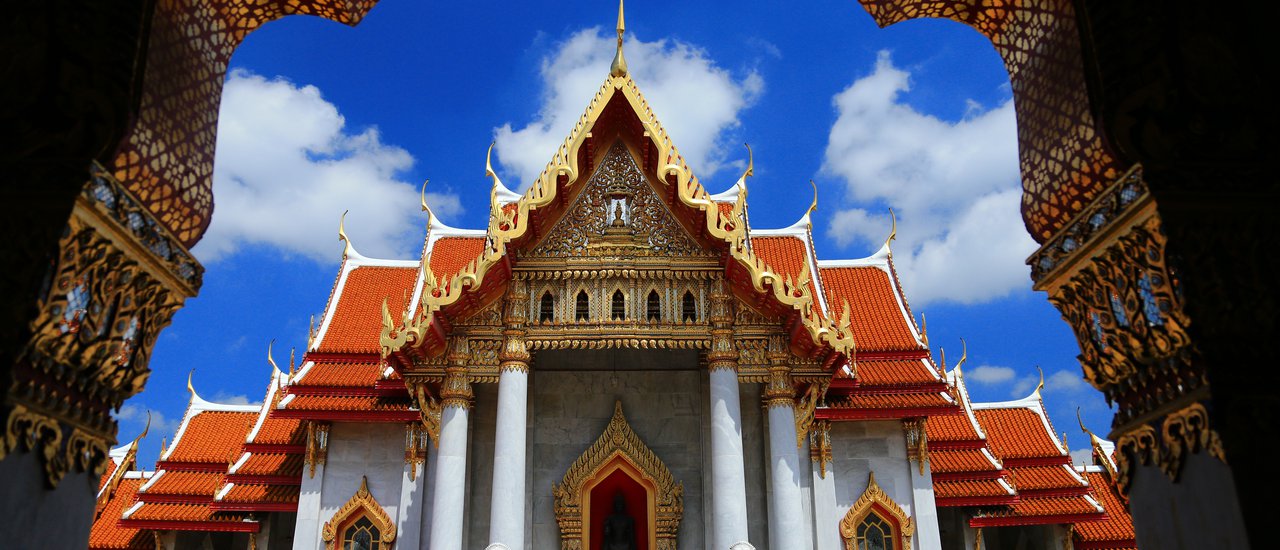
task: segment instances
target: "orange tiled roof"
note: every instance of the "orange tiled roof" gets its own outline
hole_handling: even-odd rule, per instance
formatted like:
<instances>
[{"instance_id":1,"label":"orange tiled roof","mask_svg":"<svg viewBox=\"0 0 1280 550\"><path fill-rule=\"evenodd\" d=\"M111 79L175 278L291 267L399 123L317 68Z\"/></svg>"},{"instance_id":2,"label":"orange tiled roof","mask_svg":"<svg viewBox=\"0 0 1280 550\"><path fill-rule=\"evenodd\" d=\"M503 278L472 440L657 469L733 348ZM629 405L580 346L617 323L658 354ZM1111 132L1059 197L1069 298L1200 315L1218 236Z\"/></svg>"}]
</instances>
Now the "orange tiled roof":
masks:
<instances>
[{"instance_id":1,"label":"orange tiled roof","mask_svg":"<svg viewBox=\"0 0 1280 550\"><path fill-rule=\"evenodd\" d=\"M784 278L788 276L798 277L804 265L807 261L806 244L795 236L765 236L751 238L752 249L756 256L763 260L767 265Z\"/></svg>"},{"instance_id":2,"label":"orange tiled roof","mask_svg":"<svg viewBox=\"0 0 1280 550\"><path fill-rule=\"evenodd\" d=\"M913 335L896 296L888 274L879 268L870 266L861 267L820 267L819 270L828 305L832 311L840 311L847 300L851 310L851 328L860 353L883 351L919 350L924 349Z\"/></svg>"},{"instance_id":3,"label":"orange tiled roof","mask_svg":"<svg viewBox=\"0 0 1280 550\"><path fill-rule=\"evenodd\" d=\"M199 411L189 421L179 441L175 442L175 448L162 459L165 461L178 462L227 463L228 460L238 457L243 443L257 416L255 412L227 411L213 411Z\"/></svg>"},{"instance_id":4,"label":"orange tiled roof","mask_svg":"<svg viewBox=\"0 0 1280 550\"><path fill-rule=\"evenodd\" d=\"M293 486L259 485L251 484L236 484L220 501L224 503L297 503L300 492L299 487Z\"/></svg>"},{"instance_id":5,"label":"orange tiled roof","mask_svg":"<svg viewBox=\"0 0 1280 550\"><path fill-rule=\"evenodd\" d=\"M1116 495L1105 475L1100 472L1085 472L1094 497L1104 508L1108 516L1108 520L1095 522L1083 522L1075 525L1075 535L1078 540L1094 543L1106 542L1115 542L1116 546L1106 545L1110 548L1134 547L1135 535L1131 516L1128 510Z\"/></svg>"},{"instance_id":6,"label":"orange tiled roof","mask_svg":"<svg viewBox=\"0 0 1280 550\"><path fill-rule=\"evenodd\" d=\"M984 472L998 471L996 467L985 457L980 449L944 450L931 450L929 456L931 471L935 473ZM937 417L930 417L926 424L934 422Z\"/></svg>"},{"instance_id":7,"label":"orange tiled roof","mask_svg":"<svg viewBox=\"0 0 1280 550\"><path fill-rule=\"evenodd\" d=\"M1022 458L1065 457L1065 455L1047 432L1039 415L1029 409L1020 407L981 409L973 411L987 434L993 452L1001 459Z\"/></svg>"},{"instance_id":8,"label":"orange tiled roof","mask_svg":"<svg viewBox=\"0 0 1280 550\"><path fill-rule=\"evenodd\" d=\"M1008 510L993 512L991 516L1020 516L1024 517L1045 516L1101 514L1094 505L1081 495L1077 497L1055 497L1029 498L1023 497L1017 502L1011 505Z\"/></svg>"},{"instance_id":9,"label":"orange tiled roof","mask_svg":"<svg viewBox=\"0 0 1280 550\"><path fill-rule=\"evenodd\" d=\"M276 475L300 476L304 465L304 455L276 453L253 453L234 473L238 475Z\"/></svg>"},{"instance_id":10,"label":"orange tiled roof","mask_svg":"<svg viewBox=\"0 0 1280 550\"><path fill-rule=\"evenodd\" d=\"M477 259L484 250L485 237L472 237L451 236L442 237L435 242L431 250L429 263L432 272L441 284L456 274L471 261ZM392 311L403 311L401 310L392 309Z\"/></svg>"},{"instance_id":11,"label":"orange tiled roof","mask_svg":"<svg viewBox=\"0 0 1280 550\"><path fill-rule=\"evenodd\" d=\"M855 394L841 401L829 404L829 408L836 409L886 409L911 408L954 407L955 403L947 400L942 393L903 393L901 394L887 394L879 395Z\"/></svg>"},{"instance_id":12,"label":"orange tiled roof","mask_svg":"<svg viewBox=\"0 0 1280 550\"><path fill-rule=\"evenodd\" d=\"M287 405L287 410L318 411L407 411L411 409L407 398L357 397L297 395Z\"/></svg>"},{"instance_id":13,"label":"orange tiled roof","mask_svg":"<svg viewBox=\"0 0 1280 550\"><path fill-rule=\"evenodd\" d=\"M962 498L985 497L1005 497L1012 496L996 479L987 479L985 480L935 480L933 485L936 498Z\"/></svg>"},{"instance_id":14,"label":"orange tiled roof","mask_svg":"<svg viewBox=\"0 0 1280 550\"><path fill-rule=\"evenodd\" d=\"M404 311L413 290L417 275L417 269L413 267L359 266L348 273L340 295L335 297L336 306L317 351L331 353L378 353L382 319L381 310L383 299L387 300L389 310L395 312Z\"/></svg>"},{"instance_id":15,"label":"orange tiled roof","mask_svg":"<svg viewBox=\"0 0 1280 550\"><path fill-rule=\"evenodd\" d=\"M860 384L873 385L917 384L926 383L942 383L939 377L920 359L908 360L866 360L858 361L857 376Z\"/></svg>"},{"instance_id":16,"label":"orange tiled roof","mask_svg":"<svg viewBox=\"0 0 1280 550\"><path fill-rule=\"evenodd\" d=\"M1019 491L1026 491L1047 489L1074 488L1082 486L1078 479L1069 471L1070 466L1064 465L1055 465L1053 466L1027 466L1011 468L1011 474Z\"/></svg>"},{"instance_id":17,"label":"orange tiled roof","mask_svg":"<svg viewBox=\"0 0 1280 550\"><path fill-rule=\"evenodd\" d=\"M88 545L90 549L134 549L147 547L154 542L142 530L118 526L118 522L125 508L133 504L136 492L145 480L138 478L125 478L120 481L114 493L92 525ZM111 474L109 471L104 480Z\"/></svg>"},{"instance_id":18,"label":"orange tiled roof","mask_svg":"<svg viewBox=\"0 0 1280 550\"><path fill-rule=\"evenodd\" d=\"M146 488L141 497L144 501L147 495L186 495L190 496L211 497L222 484L223 473L213 472L199 472L165 471L156 475L153 483Z\"/></svg>"},{"instance_id":19,"label":"orange tiled roof","mask_svg":"<svg viewBox=\"0 0 1280 550\"><path fill-rule=\"evenodd\" d=\"M929 442L958 441L976 441L982 439L973 426L967 414L949 416L931 417L926 424L926 434Z\"/></svg>"},{"instance_id":20,"label":"orange tiled roof","mask_svg":"<svg viewBox=\"0 0 1280 550\"><path fill-rule=\"evenodd\" d=\"M171 504L149 503L142 506L127 518L128 520L145 521L203 522L239 522L245 518L245 514L210 511L209 506L201 504Z\"/></svg>"},{"instance_id":21,"label":"orange tiled roof","mask_svg":"<svg viewBox=\"0 0 1280 550\"><path fill-rule=\"evenodd\" d=\"M343 387L372 387L380 377L384 367L375 362L365 363L317 361L299 378L290 386L320 386Z\"/></svg>"},{"instance_id":22,"label":"orange tiled roof","mask_svg":"<svg viewBox=\"0 0 1280 550\"><path fill-rule=\"evenodd\" d=\"M275 416L267 416L254 438L253 443L278 445L295 444L300 443L303 434L302 421L297 419L280 418Z\"/></svg>"}]
</instances>

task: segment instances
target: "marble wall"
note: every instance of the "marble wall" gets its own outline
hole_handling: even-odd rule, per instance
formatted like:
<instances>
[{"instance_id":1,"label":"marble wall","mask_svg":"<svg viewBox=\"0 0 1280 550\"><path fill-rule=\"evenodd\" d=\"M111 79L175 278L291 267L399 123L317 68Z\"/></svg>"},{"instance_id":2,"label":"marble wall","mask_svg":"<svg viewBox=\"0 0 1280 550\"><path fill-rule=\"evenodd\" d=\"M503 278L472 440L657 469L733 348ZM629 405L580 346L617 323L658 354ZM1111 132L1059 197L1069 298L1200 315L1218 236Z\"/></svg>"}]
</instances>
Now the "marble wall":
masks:
<instances>
[{"instance_id":1,"label":"marble wall","mask_svg":"<svg viewBox=\"0 0 1280 550\"><path fill-rule=\"evenodd\" d=\"M705 444L705 372L697 370L555 371L543 363L530 378L529 462L532 468L528 479L532 494L532 537L528 538L531 548L559 548L560 535L554 512L553 484L561 482L568 468L600 435L612 417L615 400L621 400L624 414L637 434L670 469L675 479L684 483L684 515L679 530L678 544L682 548L703 548L705 538L703 489Z\"/></svg>"}]
</instances>

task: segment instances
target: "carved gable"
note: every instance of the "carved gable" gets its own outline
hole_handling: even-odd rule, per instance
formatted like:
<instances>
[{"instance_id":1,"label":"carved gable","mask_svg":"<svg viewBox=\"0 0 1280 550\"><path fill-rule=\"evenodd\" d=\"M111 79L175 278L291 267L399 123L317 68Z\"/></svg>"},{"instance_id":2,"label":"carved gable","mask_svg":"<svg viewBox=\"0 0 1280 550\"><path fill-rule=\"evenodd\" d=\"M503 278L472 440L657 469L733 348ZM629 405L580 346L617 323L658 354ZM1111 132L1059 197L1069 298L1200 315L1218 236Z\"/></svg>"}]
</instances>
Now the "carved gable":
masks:
<instances>
[{"instance_id":1,"label":"carved gable","mask_svg":"<svg viewBox=\"0 0 1280 550\"><path fill-rule=\"evenodd\" d=\"M683 256L708 254L685 231L655 192L622 142L615 142L566 213L528 257L559 258L590 256Z\"/></svg>"}]
</instances>

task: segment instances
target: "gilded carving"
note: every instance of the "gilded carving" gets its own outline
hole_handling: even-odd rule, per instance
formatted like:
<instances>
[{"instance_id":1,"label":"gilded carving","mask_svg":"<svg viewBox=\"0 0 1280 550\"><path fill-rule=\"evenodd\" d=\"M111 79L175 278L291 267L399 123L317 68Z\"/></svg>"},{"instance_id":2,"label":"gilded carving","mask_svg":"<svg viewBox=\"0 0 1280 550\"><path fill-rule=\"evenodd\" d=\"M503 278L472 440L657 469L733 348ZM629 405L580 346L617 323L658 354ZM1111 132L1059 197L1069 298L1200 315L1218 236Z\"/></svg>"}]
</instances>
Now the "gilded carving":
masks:
<instances>
[{"instance_id":1,"label":"gilded carving","mask_svg":"<svg viewBox=\"0 0 1280 550\"><path fill-rule=\"evenodd\" d=\"M421 423L427 436L431 439L433 446L437 446L440 432L443 408L442 403L432 395L424 380L407 380L406 382L415 405L419 410Z\"/></svg>"},{"instance_id":2,"label":"gilded carving","mask_svg":"<svg viewBox=\"0 0 1280 550\"><path fill-rule=\"evenodd\" d=\"M825 395L832 378L824 376L813 382L810 382L808 388L797 404L795 417L796 421L797 445L802 446L805 438L814 425L816 409L825 399Z\"/></svg>"},{"instance_id":3,"label":"gilded carving","mask_svg":"<svg viewBox=\"0 0 1280 550\"><path fill-rule=\"evenodd\" d=\"M903 420L903 428L907 451L909 460L917 463L919 474L923 476L929 458L927 437L925 427L927 419L922 417Z\"/></svg>"},{"instance_id":4,"label":"gilded carving","mask_svg":"<svg viewBox=\"0 0 1280 550\"><path fill-rule=\"evenodd\" d=\"M306 446L304 462L307 467L309 477L314 478L316 467L325 463L327 458L328 443L330 426L327 422L306 421Z\"/></svg>"},{"instance_id":5,"label":"gilded carving","mask_svg":"<svg viewBox=\"0 0 1280 550\"><path fill-rule=\"evenodd\" d=\"M353 496L337 510L329 521L325 523L322 529L322 538L325 543L326 550L335 550L341 543L339 530L362 516L368 519L378 530L380 540L384 545L388 546L395 541L397 534L395 523L368 490L366 477L362 476L361 485Z\"/></svg>"},{"instance_id":6,"label":"gilded carving","mask_svg":"<svg viewBox=\"0 0 1280 550\"><path fill-rule=\"evenodd\" d=\"M417 472L418 468L425 463L427 452L426 446L428 438L428 435L424 426L416 423L408 423L405 427L405 462L409 469L410 480L416 480Z\"/></svg>"},{"instance_id":7,"label":"gilded carving","mask_svg":"<svg viewBox=\"0 0 1280 550\"><path fill-rule=\"evenodd\" d=\"M529 253L530 258L549 257L567 258L576 256L624 254L628 256L669 255L693 256L707 254L684 231L654 191L622 142L615 142L568 211L548 234L547 238ZM637 246L631 246L631 240L609 242L607 232L620 227L626 229L625 234L635 236Z\"/></svg>"},{"instance_id":8,"label":"gilded carving","mask_svg":"<svg viewBox=\"0 0 1280 550\"><path fill-rule=\"evenodd\" d=\"M915 527L913 521L898 504L891 499L878 485L873 472L869 475L868 487L841 520L839 528L846 548L850 550L855 550L855 540L858 525L870 514L874 512L884 518L896 522L894 535L901 538L901 548L911 548L910 539L914 532Z\"/></svg>"},{"instance_id":9,"label":"gilded carving","mask_svg":"<svg viewBox=\"0 0 1280 550\"><path fill-rule=\"evenodd\" d=\"M630 426L623 413L621 401L617 401L613 416L604 431L591 447L570 466L561 483L553 487L556 519L561 531L561 550L581 549L584 536L584 489L608 466L618 457L637 470L645 482L651 485L653 493L653 545L658 550L675 550L677 533L683 512L683 485L675 480L665 465L643 442Z\"/></svg>"},{"instance_id":10,"label":"gilded carving","mask_svg":"<svg viewBox=\"0 0 1280 550\"><path fill-rule=\"evenodd\" d=\"M830 436L830 421L826 420L819 420L814 423L810 432L811 438L810 457L813 462L818 465L821 478L825 478L828 466L831 464L833 459Z\"/></svg>"}]
</instances>

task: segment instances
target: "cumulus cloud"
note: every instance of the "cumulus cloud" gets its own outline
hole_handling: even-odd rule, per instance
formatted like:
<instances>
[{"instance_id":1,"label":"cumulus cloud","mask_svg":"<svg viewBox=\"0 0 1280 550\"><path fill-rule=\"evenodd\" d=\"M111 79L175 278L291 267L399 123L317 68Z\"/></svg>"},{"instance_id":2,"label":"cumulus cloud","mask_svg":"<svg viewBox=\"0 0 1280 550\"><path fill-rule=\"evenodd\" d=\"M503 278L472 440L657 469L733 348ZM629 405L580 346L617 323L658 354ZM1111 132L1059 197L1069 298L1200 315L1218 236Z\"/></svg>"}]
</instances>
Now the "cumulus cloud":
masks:
<instances>
[{"instance_id":1,"label":"cumulus cloud","mask_svg":"<svg viewBox=\"0 0 1280 550\"><path fill-rule=\"evenodd\" d=\"M212 402L230 405L261 405L262 401L251 401L247 395L241 394L234 394L224 391L218 391L208 400Z\"/></svg>"},{"instance_id":2,"label":"cumulus cloud","mask_svg":"<svg viewBox=\"0 0 1280 550\"><path fill-rule=\"evenodd\" d=\"M1071 392L1075 392L1092 388L1085 381L1080 373L1067 370L1058 370L1046 379L1046 390L1062 392L1066 393Z\"/></svg>"},{"instance_id":3,"label":"cumulus cloud","mask_svg":"<svg viewBox=\"0 0 1280 550\"><path fill-rule=\"evenodd\" d=\"M982 365L964 372L964 378L969 381L972 381L987 385L1000 384L1006 383L1012 380L1015 376L1015 372L1012 368L1000 366Z\"/></svg>"},{"instance_id":4,"label":"cumulus cloud","mask_svg":"<svg viewBox=\"0 0 1280 550\"><path fill-rule=\"evenodd\" d=\"M342 248L335 240L337 224L342 211L350 209L345 229L363 255L386 257L410 257L419 246L424 223L418 207L417 186L402 179L415 160L406 150L383 142L376 128L350 129L336 106L326 100L315 86L301 86L278 77L273 79L242 70L232 71L225 85L220 110L214 176L215 209L209 230L193 251L206 264L234 254L246 245L263 245L320 262L335 262ZM456 194L428 193L428 200L439 215L457 215L462 209Z\"/></svg>"},{"instance_id":5,"label":"cumulus cloud","mask_svg":"<svg viewBox=\"0 0 1280 550\"><path fill-rule=\"evenodd\" d=\"M885 237L891 224L883 205L893 206L899 222L894 258L914 306L941 300L969 304L992 300L1028 284L1025 257L1036 249L1019 216L1020 185L1014 112L1011 100L989 109L967 100L964 119L952 123L919 111L901 101L901 94L910 89L910 73L893 65L888 52L881 52L871 75L859 79L832 99L838 116L830 132L822 172L840 178L845 185L844 205L833 217L826 234L840 246L877 246Z\"/></svg>"},{"instance_id":6,"label":"cumulus cloud","mask_svg":"<svg viewBox=\"0 0 1280 550\"><path fill-rule=\"evenodd\" d=\"M708 53L693 45L669 39L646 42L628 37L624 49L629 71L691 168L701 177L707 178L726 165L727 131L737 127L739 112L752 104L764 88L763 79L754 70L738 79L706 57ZM494 130L497 154L503 170L517 179L521 189L527 188L540 173L574 125L608 73L616 45L616 37L604 34L598 27L574 33L542 62L542 105L534 121L518 129L508 123Z\"/></svg>"},{"instance_id":7,"label":"cumulus cloud","mask_svg":"<svg viewBox=\"0 0 1280 550\"><path fill-rule=\"evenodd\" d=\"M118 439L122 442L130 440L140 432L146 424L148 410L151 416L150 434L162 434L170 437L178 428L181 418L169 418L157 410L151 410L140 404L129 403L122 406L114 415L117 422L121 424L121 432Z\"/></svg>"},{"instance_id":8,"label":"cumulus cloud","mask_svg":"<svg viewBox=\"0 0 1280 550\"><path fill-rule=\"evenodd\" d=\"M1093 464L1092 453L1092 448L1082 448L1080 449L1075 449L1070 451L1070 456L1073 464L1077 466L1088 466Z\"/></svg>"}]
</instances>

